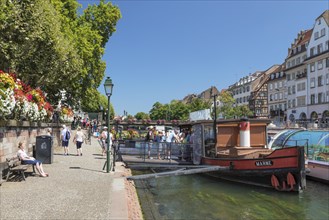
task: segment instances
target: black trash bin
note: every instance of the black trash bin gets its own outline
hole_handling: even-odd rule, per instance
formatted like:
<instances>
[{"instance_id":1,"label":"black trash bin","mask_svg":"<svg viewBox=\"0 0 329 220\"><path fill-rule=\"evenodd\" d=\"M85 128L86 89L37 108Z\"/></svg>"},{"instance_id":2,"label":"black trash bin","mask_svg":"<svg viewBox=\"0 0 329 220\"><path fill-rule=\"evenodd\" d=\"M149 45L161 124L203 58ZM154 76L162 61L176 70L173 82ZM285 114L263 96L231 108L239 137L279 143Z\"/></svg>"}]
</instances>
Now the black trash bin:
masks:
<instances>
[{"instance_id":1,"label":"black trash bin","mask_svg":"<svg viewBox=\"0 0 329 220\"><path fill-rule=\"evenodd\" d=\"M36 137L35 154L35 158L45 164L51 164L53 161L53 146L52 148L53 143L52 136L44 135L42 136L38 136Z\"/></svg>"}]
</instances>

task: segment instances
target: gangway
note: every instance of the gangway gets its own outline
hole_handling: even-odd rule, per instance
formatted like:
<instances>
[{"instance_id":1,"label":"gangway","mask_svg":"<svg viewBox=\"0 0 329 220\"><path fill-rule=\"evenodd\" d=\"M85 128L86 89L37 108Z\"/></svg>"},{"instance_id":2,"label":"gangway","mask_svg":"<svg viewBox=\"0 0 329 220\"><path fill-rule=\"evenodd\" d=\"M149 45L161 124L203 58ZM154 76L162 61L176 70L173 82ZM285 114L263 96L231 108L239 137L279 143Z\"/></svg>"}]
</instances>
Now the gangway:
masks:
<instances>
[{"instance_id":1,"label":"gangway","mask_svg":"<svg viewBox=\"0 0 329 220\"><path fill-rule=\"evenodd\" d=\"M230 167L212 166L204 166L206 167L189 169L183 168L178 170L165 172L149 174L145 174L133 176L128 176L127 179L130 180L137 180L155 178L171 176L186 175L193 174L210 172L222 170L228 170L229 168Z\"/></svg>"}]
</instances>

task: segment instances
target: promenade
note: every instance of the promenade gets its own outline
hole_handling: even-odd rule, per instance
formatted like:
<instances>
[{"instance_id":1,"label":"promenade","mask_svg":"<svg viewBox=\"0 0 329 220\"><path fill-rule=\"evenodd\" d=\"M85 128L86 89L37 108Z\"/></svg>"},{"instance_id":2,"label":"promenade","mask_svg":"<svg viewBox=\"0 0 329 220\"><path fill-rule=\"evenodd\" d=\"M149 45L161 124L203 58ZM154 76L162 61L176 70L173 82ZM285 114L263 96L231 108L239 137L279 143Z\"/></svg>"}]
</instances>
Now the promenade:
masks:
<instances>
[{"instance_id":1,"label":"promenade","mask_svg":"<svg viewBox=\"0 0 329 220\"><path fill-rule=\"evenodd\" d=\"M49 177L43 177L28 175L26 181L14 182L4 182L0 188L0 219L113 219L117 220L122 219L128 219L128 199L132 195L128 195L125 184L125 174L126 170L122 162L116 162L116 172L108 173L102 170L106 157L101 155L101 149L96 139L92 138L91 145L83 143L83 156L76 156L76 146L72 143L73 135L70 142L70 156L63 156L63 149L59 147L54 148L54 159L52 164L43 164L45 172L49 173Z\"/></svg>"}]
</instances>

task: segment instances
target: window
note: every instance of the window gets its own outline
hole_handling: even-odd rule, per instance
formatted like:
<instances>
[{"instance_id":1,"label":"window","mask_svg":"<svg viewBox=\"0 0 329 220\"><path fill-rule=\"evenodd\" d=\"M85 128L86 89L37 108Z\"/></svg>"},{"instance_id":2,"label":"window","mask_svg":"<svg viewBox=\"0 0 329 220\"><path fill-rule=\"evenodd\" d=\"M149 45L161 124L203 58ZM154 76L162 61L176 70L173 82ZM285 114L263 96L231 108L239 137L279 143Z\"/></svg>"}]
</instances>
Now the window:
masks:
<instances>
[{"instance_id":1,"label":"window","mask_svg":"<svg viewBox=\"0 0 329 220\"><path fill-rule=\"evenodd\" d=\"M320 26L321 22L321 19L318 19L318 23Z\"/></svg>"},{"instance_id":2,"label":"window","mask_svg":"<svg viewBox=\"0 0 329 220\"><path fill-rule=\"evenodd\" d=\"M310 79L310 87L313 88L315 87L315 78L314 77Z\"/></svg>"},{"instance_id":3,"label":"window","mask_svg":"<svg viewBox=\"0 0 329 220\"><path fill-rule=\"evenodd\" d=\"M291 108L291 100L288 100L288 108Z\"/></svg>"},{"instance_id":4,"label":"window","mask_svg":"<svg viewBox=\"0 0 329 220\"><path fill-rule=\"evenodd\" d=\"M315 32L314 34L314 38L315 40L319 38L319 32Z\"/></svg>"},{"instance_id":5,"label":"window","mask_svg":"<svg viewBox=\"0 0 329 220\"><path fill-rule=\"evenodd\" d=\"M323 67L323 63L321 59L320 62L319 60L317 64L318 70L321 70Z\"/></svg>"},{"instance_id":6,"label":"window","mask_svg":"<svg viewBox=\"0 0 329 220\"><path fill-rule=\"evenodd\" d=\"M251 87L247 86L247 92L249 92L250 88Z\"/></svg>"},{"instance_id":7,"label":"window","mask_svg":"<svg viewBox=\"0 0 329 220\"><path fill-rule=\"evenodd\" d=\"M323 86L323 76L318 76L318 87Z\"/></svg>"},{"instance_id":8,"label":"window","mask_svg":"<svg viewBox=\"0 0 329 220\"><path fill-rule=\"evenodd\" d=\"M323 36L325 36L325 28L321 29L321 35L320 33L321 38Z\"/></svg>"},{"instance_id":9,"label":"window","mask_svg":"<svg viewBox=\"0 0 329 220\"><path fill-rule=\"evenodd\" d=\"M329 73L327 73L326 76L326 83L328 86L329 82Z\"/></svg>"},{"instance_id":10,"label":"window","mask_svg":"<svg viewBox=\"0 0 329 220\"><path fill-rule=\"evenodd\" d=\"M291 87L288 87L288 95L291 95Z\"/></svg>"},{"instance_id":11,"label":"window","mask_svg":"<svg viewBox=\"0 0 329 220\"><path fill-rule=\"evenodd\" d=\"M329 67L329 58L326 58L326 67Z\"/></svg>"},{"instance_id":12,"label":"window","mask_svg":"<svg viewBox=\"0 0 329 220\"><path fill-rule=\"evenodd\" d=\"M329 102L329 91L327 91L326 94L326 102Z\"/></svg>"},{"instance_id":13,"label":"window","mask_svg":"<svg viewBox=\"0 0 329 220\"><path fill-rule=\"evenodd\" d=\"M326 41L325 44L325 50L328 50L329 48L329 41Z\"/></svg>"},{"instance_id":14,"label":"window","mask_svg":"<svg viewBox=\"0 0 329 220\"><path fill-rule=\"evenodd\" d=\"M303 62L307 57L307 55L303 55L302 60Z\"/></svg>"},{"instance_id":15,"label":"window","mask_svg":"<svg viewBox=\"0 0 329 220\"><path fill-rule=\"evenodd\" d=\"M283 85L282 86L283 82L281 80L279 83L279 87L280 89Z\"/></svg>"},{"instance_id":16,"label":"window","mask_svg":"<svg viewBox=\"0 0 329 220\"><path fill-rule=\"evenodd\" d=\"M277 89L278 88L277 83L274 83L274 88Z\"/></svg>"},{"instance_id":17,"label":"window","mask_svg":"<svg viewBox=\"0 0 329 220\"><path fill-rule=\"evenodd\" d=\"M273 101L273 96L274 95L270 94L270 101Z\"/></svg>"},{"instance_id":18,"label":"window","mask_svg":"<svg viewBox=\"0 0 329 220\"><path fill-rule=\"evenodd\" d=\"M317 53L319 54L323 52L323 48L322 43L318 45L317 48Z\"/></svg>"},{"instance_id":19,"label":"window","mask_svg":"<svg viewBox=\"0 0 329 220\"><path fill-rule=\"evenodd\" d=\"M287 81L290 81L291 79L291 75L289 74L285 75L287 76Z\"/></svg>"},{"instance_id":20,"label":"window","mask_svg":"<svg viewBox=\"0 0 329 220\"><path fill-rule=\"evenodd\" d=\"M299 56L296 60L296 65L300 64L300 58Z\"/></svg>"},{"instance_id":21,"label":"window","mask_svg":"<svg viewBox=\"0 0 329 220\"><path fill-rule=\"evenodd\" d=\"M310 50L310 56L314 56L315 54L315 47L312 47Z\"/></svg>"},{"instance_id":22,"label":"window","mask_svg":"<svg viewBox=\"0 0 329 220\"><path fill-rule=\"evenodd\" d=\"M296 92L296 86L294 84L292 87L292 94L295 94Z\"/></svg>"},{"instance_id":23,"label":"window","mask_svg":"<svg viewBox=\"0 0 329 220\"><path fill-rule=\"evenodd\" d=\"M303 83L301 83L297 84L297 91L304 91L305 89L305 85L306 85L304 81Z\"/></svg>"},{"instance_id":24,"label":"window","mask_svg":"<svg viewBox=\"0 0 329 220\"><path fill-rule=\"evenodd\" d=\"M293 48L293 54L297 53L296 52L296 48Z\"/></svg>"},{"instance_id":25,"label":"window","mask_svg":"<svg viewBox=\"0 0 329 220\"><path fill-rule=\"evenodd\" d=\"M316 71L315 70L315 63L311 63L310 66L311 73L312 72Z\"/></svg>"},{"instance_id":26,"label":"window","mask_svg":"<svg viewBox=\"0 0 329 220\"><path fill-rule=\"evenodd\" d=\"M271 82L269 85L269 90L271 91L273 88L273 86Z\"/></svg>"},{"instance_id":27,"label":"window","mask_svg":"<svg viewBox=\"0 0 329 220\"><path fill-rule=\"evenodd\" d=\"M324 96L323 93L318 93L318 103L322 103L325 101L323 100Z\"/></svg>"},{"instance_id":28,"label":"window","mask_svg":"<svg viewBox=\"0 0 329 220\"><path fill-rule=\"evenodd\" d=\"M292 64L290 65L295 66L295 58L294 60L293 58L292 63Z\"/></svg>"},{"instance_id":29,"label":"window","mask_svg":"<svg viewBox=\"0 0 329 220\"><path fill-rule=\"evenodd\" d=\"M279 98L280 100L283 99L283 94L281 93L279 93Z\"/></svg>"},{"instance_id":30,"label":"window","mask_svg":"<svg viewBox=\"0 0 329 220\"><path fill-rule=\"evenodd\" d=\"M315 94L311 94L310 99L310 104L315 104Z\"/></svg>"},{"instance_id":31,"label":"window","mask_svg":"<svg viewBox=\"0 0 329 220\"><path fill-rule=\"evenodd\" d=\"M292 107L296 107L296 100L294 98L292 101Z\"/></svg>"},{"instance_id":32,"label":"window","mask_svg":"<svg viewBox=\"0 0 329 220\"><path fill-rule=\"evenodd\" d=\"M306 100L305 102L306 99L306 96L300 96L302 97L297 97L297 105L298 107L303 106L307 105L306 104Z\"/></svg>"},{"instance_id":33,"label":"window","mask_svg":"<svg viewBox=\"0 0 329 220\"><path fill-rule=\"evenodd\" d=\"M296 77L296 73L292 73L292 79L293 81Z\"/></svg>"},{"instance_id":34,"label":"window","mask_svg":"<svg viewBox=\"0 0 329 220\"><path fill-rule=\"evenodd\" d=\"M274 97L274 100L277 100L278 98L278 94L276 93Z\"/></svg>"},{"instance_id":35,"label":"window","mask_svg":"<svg viewBox=\"0 0 329 220\"><path fill-rule=\"evenodd\" d=\"M302 51L301 50L301 45L299 45L298 48L298 52Z\"/></svg>"},{"instance_id":36,"label":"window","mask_svg":"<svg viewBox=\"0 0 329 220\"><path fill-rule=\"evenodd\" d=\"M288 61L287 64L287 68L290 68L290 61Z\"/></svg>"}]
</instances>

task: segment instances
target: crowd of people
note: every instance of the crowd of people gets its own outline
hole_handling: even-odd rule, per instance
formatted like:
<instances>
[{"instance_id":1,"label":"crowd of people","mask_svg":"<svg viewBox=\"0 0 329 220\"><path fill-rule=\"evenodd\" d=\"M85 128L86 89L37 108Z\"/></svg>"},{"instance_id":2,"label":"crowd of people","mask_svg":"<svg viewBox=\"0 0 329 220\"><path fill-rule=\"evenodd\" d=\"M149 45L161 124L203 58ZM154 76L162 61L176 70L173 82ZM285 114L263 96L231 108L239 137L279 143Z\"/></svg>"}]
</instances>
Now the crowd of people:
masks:
<instances>
[{"instance_id":1,"label":"crowd of people","mask_svg":"<svg viewBox=\"0 0 329 220\"><path fill-rule=\"evenodd\" d=\"M155 126L149 126L148 129L145 140L147 142L148 154L148 158L152 159L151 154L152 148L156 148L157 152L157 158L160 159L171 159L171 153L172 147L171 143L175 143L180 144L178 143L188 144L192 143L191 132L190 130L186 129L184 129L180 131L176 129L166 130L168 131L161 130L157 130ZM161 158L161 154L162 155L166 156L163 158Z\"/></svg>"}]
</instances>

